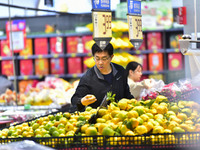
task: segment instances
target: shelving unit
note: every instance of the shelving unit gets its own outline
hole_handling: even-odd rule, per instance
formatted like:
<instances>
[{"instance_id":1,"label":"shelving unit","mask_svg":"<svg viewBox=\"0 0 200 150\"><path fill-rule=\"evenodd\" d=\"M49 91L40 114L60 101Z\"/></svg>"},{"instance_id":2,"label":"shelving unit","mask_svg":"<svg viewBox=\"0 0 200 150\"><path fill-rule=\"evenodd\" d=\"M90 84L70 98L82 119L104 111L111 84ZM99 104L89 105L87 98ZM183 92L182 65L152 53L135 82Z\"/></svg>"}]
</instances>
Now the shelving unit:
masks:
<instances>
[{"instance_id":1,"label":"shelving unit","mask_svg":"<svg viewBox=\"0 0 200 150\"><path fill-rule=\"evenodd\" d=\"M161 49L156 49L152 50L148 49L144 50L128 50L127 52L133 55L137 55L150 54L155 53L153 54L159 53L163 53L163 59L164 69L160 71L151 71L147 70L143 72L143 75L164 74L164 80L167 84L168 82L168 74L172 72L179 72L181 71L169 71L168 68L168 57L168 53L179 53L179 49L177 48L173 49L169 47L169 38L170 34L178 33L182 33L184 29L170 29L168 30L161 30L145 31L142 33L147 34L153 32L161 32L162 34L162 38L163 48ZM32 60L44 58L48 59L55 58L64 58L66 63L66 59L71 58L79 57L83 58L84 57L89 57L93 55L90 53L67 53L66 47L66 43L64 42L63 43L63 47L64 53L62 54L55 54L37 55L23 56L15 55L13 60L16 60L17 66L19 69L19 61L22 60L27 60L32 59ZM92 33L90 32L87 32L83 33L64 33L57 35L59 34L51 34L31 35L27 35L27 39L44 38L48 38L48 42L49 42L49 38L58 36L63 38L63 41L66 41L67 36L68 37L74 36L78 36L80 37L88 35L92 35ZM68 74L66 71L67 65L65 62L65 74L56 74L54 75L50 74L46 76L54 77L58 77L66 79L75 78L80 78L83 74L84 73L72 74ZM18 70L16 79L19 80L34 80L41 79L43 75L20 75ZM11 56L5 57L1 56L0 58L0 62L4 60L11 60L13 59ZM1 38L0 36L0 40L5 40L7 36L2 36ZM14 76L9 76L9 80L14 80ZM50 49L49 45L47 49ZM183 70L180 72L183 73Z\"/></svg>"}]
</instances>

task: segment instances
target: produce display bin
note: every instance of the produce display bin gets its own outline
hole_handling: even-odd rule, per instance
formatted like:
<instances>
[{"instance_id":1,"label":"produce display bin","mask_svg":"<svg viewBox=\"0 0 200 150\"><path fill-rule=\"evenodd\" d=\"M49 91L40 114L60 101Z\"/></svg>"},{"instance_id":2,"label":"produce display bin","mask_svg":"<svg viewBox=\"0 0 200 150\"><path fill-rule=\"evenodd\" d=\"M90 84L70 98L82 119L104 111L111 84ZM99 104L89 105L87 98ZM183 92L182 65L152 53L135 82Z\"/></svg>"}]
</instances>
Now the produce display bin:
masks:
<instances>
[{"instance_id":1,"label":"produce display bin","mask_svg":"<svg viewBox=\"0 0 200 150\"><path fill-rule=\"evenodd\" d=\"M200 132L195 132L191 133L176 133L154 134L143 135L127 136L77 136L59 137L27 138L8 138L0 139L0 147L1 149L1 144L5 144L7 143L25 140L31 140L42 145L43 145L54 148L54 149L65 150L77 150L98 149L112 149L110 150L119 149L133 149L144 150L159 149L170 150L174 149L181 150L199 150L200 148Z\"/></svg>"}]
</instances>

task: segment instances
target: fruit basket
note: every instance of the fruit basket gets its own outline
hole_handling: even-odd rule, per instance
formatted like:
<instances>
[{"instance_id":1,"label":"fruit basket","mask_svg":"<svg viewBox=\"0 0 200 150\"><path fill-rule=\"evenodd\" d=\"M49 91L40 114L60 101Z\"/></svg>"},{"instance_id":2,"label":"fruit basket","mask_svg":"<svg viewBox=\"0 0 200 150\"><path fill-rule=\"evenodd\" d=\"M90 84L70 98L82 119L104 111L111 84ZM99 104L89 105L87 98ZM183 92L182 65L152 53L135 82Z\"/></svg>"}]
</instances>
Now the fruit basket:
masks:
<instances>
[{"instance_id":1,"label":"fruit basket","mask_svg":"<svg viewBox=\"0 0 200 150\"><path fill-rule=\"evenodd\" d=\"M164 149L169 150L173 149L188 150L188 149L192 150L196 150L200 149L200 133L198 132L193 132L195 133L189 132L191 133L176 133L154 134L141 135L133 136L83 136L79 136L57 137L50 137L44 138L46 137L38 138L10 138L0 139L0 147L1 149L1 144L5 144L7 143L25 140L31 140L42 145L54 148L55 149L64 150L68 150L97 149L138 149L142 150L157 149Z\"/></svg>"}]
</instances>

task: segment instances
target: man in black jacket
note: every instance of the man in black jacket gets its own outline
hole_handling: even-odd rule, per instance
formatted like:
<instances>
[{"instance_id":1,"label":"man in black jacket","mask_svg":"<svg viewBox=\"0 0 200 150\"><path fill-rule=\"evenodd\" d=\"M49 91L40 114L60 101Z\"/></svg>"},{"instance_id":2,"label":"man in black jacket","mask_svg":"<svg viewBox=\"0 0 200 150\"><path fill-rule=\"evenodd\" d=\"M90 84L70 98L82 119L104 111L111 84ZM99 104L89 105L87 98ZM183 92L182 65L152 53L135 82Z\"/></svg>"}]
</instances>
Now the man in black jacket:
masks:
<instances>
[{"instance_id":1,"label":"man in black jacket","mask_svg":"<svg viewBox=\"0 0 200 150\"><path fill-rule=\"evenodd\" d=\"M94 57L95 62L95 66L88 70L82 77L76 90L76 91L71 100L71 102L75 110L82 111L84 110L85 106L90 106L94 108L97 108L101 103L104 97L107 93L111 91L113 93L111 94L116 94L115 99L119 100L123 98L127 98L129 99L134 98L131 94L129 90L129 87L127 83L127 79L125 75L125 70L122 66L112 63L111 62L112 59L114 55L113 54L113 47L110 43L106 46L104 50L103 50L95 43L92 47L92 53Z\"/></svg>"}]
</instances>

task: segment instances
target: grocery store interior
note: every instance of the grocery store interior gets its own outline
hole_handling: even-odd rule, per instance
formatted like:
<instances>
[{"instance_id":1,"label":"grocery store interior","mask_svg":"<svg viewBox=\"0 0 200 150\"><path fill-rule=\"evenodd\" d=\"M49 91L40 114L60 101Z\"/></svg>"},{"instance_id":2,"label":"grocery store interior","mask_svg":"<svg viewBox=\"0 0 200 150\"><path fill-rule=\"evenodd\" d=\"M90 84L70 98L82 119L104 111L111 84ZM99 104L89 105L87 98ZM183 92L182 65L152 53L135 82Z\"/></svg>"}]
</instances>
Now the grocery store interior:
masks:
<instances>
[{"instance_id":1,"label":"grocery store interior","mask_svg":"<svg viewBox=\"0 0 200 150\"><path fill-rule=\"evenodd\" d=\"M34 149L89 149L185 149L200 149L200 98L200 44L200 9L199 11L200 1L195 0L71 0L0 0L0 84L0 120L0 149L14 147L20 143L28 147L34 145ZM130 62L141 63L142 75L138 81L133 81L143 86L138 91L139 98L131 99L124 98L120 100L113 100L116 93L107 98L108 103L106 107L91 108L88 104L83 111L71 112L71 98L75 93L80 80L87 71L94 67L96 63L91 50L94 42L108 37L95 38L98 29L93 24L94 12L102 12L110 12L112 17L110 42L114 49L114 56L111 62L120 65L125 69ZM142 29L139 33L143 36L138 49L132 41L139 39L130 39L136 30L130 31L131 24L127 17L141 17ZM130 3L139 4L140 14L131 13ZM110 5L110 10L96 9L94 8L101 3ZM96 118L94 124L89 121L93 114ZM143 85L150 81L148 88Z\"/></svg>"}]
</instances>

